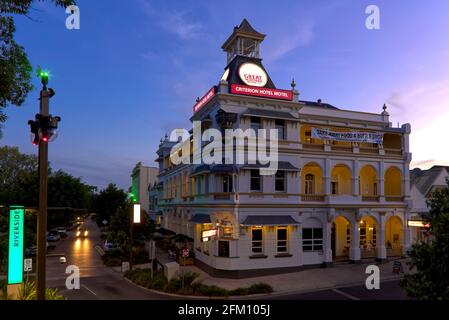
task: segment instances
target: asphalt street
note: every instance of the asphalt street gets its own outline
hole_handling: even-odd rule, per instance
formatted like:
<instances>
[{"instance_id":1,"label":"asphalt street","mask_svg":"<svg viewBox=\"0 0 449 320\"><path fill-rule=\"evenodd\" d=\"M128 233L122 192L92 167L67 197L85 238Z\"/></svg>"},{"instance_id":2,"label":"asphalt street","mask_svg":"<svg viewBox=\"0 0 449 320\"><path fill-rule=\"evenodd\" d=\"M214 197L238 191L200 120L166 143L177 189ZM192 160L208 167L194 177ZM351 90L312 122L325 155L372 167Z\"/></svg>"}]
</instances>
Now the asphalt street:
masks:
<instances>
[{"instance_id":1,"label":"asphalt street","mask_svg":"<svg viewBox=\"0 0 449 320\"><path fill-rule=\"evenodd\" d=\"M134 285L123 279L122 274L103 265L99 252L94 247L100 243L100 231L95 222L88 218L83 225L89 232L88 238L77 239L73 231L69 233L68 237L55 243L56 247L47 257L47 286L57 289L70 300L148 300L173 299L173 297L148 291ZM304 293L293 293L279 294L275 293L269 296L248 298L252 299L285 300L403 300L405 297L399 285L398 279L393 281L382 282L379 290L369 290L363 285ZM80 274L80 288L71 290L66 288L66 279L70 275L66 273L66 268L71 265L79 266ZM62 264L58 261L61 256L66 257L66 263Z\"/></svg>"}]
</instances>

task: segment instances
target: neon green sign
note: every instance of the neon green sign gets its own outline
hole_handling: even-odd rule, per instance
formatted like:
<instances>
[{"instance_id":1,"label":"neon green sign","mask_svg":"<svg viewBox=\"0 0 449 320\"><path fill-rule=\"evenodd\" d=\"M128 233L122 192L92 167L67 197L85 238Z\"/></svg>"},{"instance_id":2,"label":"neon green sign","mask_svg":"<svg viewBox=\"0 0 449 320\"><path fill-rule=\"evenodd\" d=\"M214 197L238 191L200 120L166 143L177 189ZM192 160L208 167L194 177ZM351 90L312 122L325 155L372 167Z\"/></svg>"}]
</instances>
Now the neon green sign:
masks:
<instances>
[{"instance_id":1,"label":"neon green sign","mask_svg":"<svg viewBox=\"0 0 449 320\"><path fill-rule=\"evenodd\" d=\"M11 206L10 209L9 237L9 247L8 270L8 284L18 284L23 282L23 258L24 236L24 215L25 209L21 206Z\"/></svg>"}]
</instances>

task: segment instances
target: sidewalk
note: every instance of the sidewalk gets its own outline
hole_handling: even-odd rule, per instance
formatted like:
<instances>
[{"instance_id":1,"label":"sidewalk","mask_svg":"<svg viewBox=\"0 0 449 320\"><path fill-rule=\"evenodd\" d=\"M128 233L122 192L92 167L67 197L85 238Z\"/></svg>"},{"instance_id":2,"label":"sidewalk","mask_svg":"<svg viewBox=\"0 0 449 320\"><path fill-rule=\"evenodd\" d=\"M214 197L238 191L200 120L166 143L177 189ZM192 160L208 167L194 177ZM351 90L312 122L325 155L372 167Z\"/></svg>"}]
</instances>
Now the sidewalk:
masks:
<instances>
[{"instance_id":1,"label":"sidewalk","mask_svg":"<svg viewBox=\"0 0 449 320\"><path fill-rule=\"evenodd\" d=\"M393 260L386 263L364 262L361 264L352 264L346 263L340 264L336 264L332 267L307 269L302 271L289 273L250 278L237 279L219 278L213 277L195 266L190 266L180 267L182 270L195 272L201 275L197 279L208 285L215 285L230 290L243 287L247 287L262 282L270 285L276 293L304 292L352 285L363 284L369 275L365 273L367 266L371 264L377 265L380 269L380 281L399 279L404 275L393 274ZM169 262L167 254L160 250L156 255L161 263ZM406 259L394 259L401 261L405 272L409 272L406 265ZM150 268L150 263L136 266L134 268ZM120 271L120 267L115 267L116 271Z\"/></svg>"}]
</instances>

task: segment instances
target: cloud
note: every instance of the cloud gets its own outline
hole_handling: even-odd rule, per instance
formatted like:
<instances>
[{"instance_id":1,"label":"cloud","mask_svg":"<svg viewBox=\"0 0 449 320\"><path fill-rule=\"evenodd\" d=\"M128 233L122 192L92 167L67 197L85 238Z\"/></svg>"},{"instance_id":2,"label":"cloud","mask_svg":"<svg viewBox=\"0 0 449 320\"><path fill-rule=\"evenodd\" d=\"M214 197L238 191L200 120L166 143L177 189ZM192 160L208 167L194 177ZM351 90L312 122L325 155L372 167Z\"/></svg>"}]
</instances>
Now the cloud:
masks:
<instances>
[{"instance_id":1,"label":"cloud","mask_svg":"<svg viewBox=\"0 0 449 320\"><path fill-rule=\"evenodd\" d=\"M314 23L310 20L303 20L298 24L293 26L287 27L283 25L283 29L285 27L284 32L275 32L278 36L267 42L267 46L265 50L265 60L272 62L282 58L282 57L291 52L299 47L303 47L308 45L312 42L315 37L314 27ZM285 33L285 29L290 31Z\"/></svg>"},{"instance_id":2,"label":"cloud","mask_svg":"<svg viewBox=\"0 0 449 320\"><path fill-rule=\"evenodd\" d=\"M396 121L407 122L411 123L412 131L410 137L410 150L413 156L413 160L412 167L429 167L436 164L445 164L449 163L449 149L445 147L447 146L446 138L449 134L449 130L448 126L449 120L449 78L445 79L429 80L420 81L399 90L395 90L387 100L388 110L392 118Z\"/></svg>"},{"instance_id":3,"label":"cloud","mask_svg":"<svg viewBox=\"0 0 449 320\"><path fill-rule=\"evenodd\" d=\"M153 19L157 18L157 23L166 31L175 35L182 40L189 40L194 39L202 35L203 25L198 22L189 21L186 11L170 11L163 9L157 9L152 6L148 1L140 1L143 7L143 11L149 16Z\"/></svg>"}]
</instances>

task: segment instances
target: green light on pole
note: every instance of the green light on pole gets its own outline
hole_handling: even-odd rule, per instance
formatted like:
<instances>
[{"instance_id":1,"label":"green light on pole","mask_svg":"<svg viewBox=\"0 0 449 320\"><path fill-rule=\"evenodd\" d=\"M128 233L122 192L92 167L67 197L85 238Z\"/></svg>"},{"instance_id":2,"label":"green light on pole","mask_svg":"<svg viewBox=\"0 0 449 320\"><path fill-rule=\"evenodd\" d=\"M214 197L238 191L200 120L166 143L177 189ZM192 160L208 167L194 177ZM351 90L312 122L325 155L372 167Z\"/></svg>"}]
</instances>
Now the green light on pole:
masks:
<instances>
[{"instance_id":1,"label":"green light on pole","mask_svg":"<svg viewBox=\"0 0 449 320\"><path fill-rule=\"evenodd\" d=\"M9 245L8 268L8 284L19 284L23 282L23 265L24 221L24 213L25 211L23 206L11 206L10 209L9 237Z\"/></svg>"}]
</instances>

